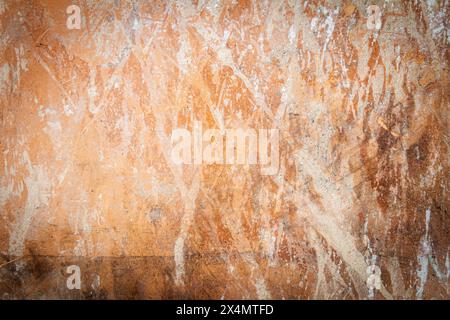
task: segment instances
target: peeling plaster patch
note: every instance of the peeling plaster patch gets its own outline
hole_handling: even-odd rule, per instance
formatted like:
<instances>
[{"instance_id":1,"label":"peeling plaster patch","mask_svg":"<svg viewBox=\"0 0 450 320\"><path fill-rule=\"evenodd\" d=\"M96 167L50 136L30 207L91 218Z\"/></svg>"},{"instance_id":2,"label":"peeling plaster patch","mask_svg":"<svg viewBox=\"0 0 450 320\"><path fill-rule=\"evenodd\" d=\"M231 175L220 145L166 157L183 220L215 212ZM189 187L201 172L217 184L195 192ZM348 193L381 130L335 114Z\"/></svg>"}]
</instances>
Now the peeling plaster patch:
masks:
<instances>
[{"instance_id":1,"label":"peeling plaster patch","mask_svg":"<svg viewBox=\"0 0 450 320\"><path fill-rule=\"evenodd\" d=\"M274 228L274 230L267 228L265 228L260 230L260 238L264 248L264 250L266 254L269 258L270 259L270 263L272 266L275 265L275 254L277 238L274 236L276 230Z\"/></svg>"},{"instance_id":2,"label":"peeling plaster patch","mask_svg":"<svg viewBox=\"0 0 450 320\"><path fill-rule=\"evenodd\" d=\"M28 71L28 61L25 57L24 59L25 51L23 46L20 46L18 51L16 47L16 54L18 54L21 69L25 71Z\"/></svg>"},{"instance_id":3,"label":"peeling plaster patch","mask_svg":"<svg viewBox=\"0 0 450 320\"><path fill-rule=\"evenodd\" d=\"M97 274L95 274L94 277L94 279L91 285L91 288L94 290L98 290L100 287L101 283L101 279L99 275Z\"/></svg>"},{"instance_id":4,"label":"peeling plaster patch","mask_svg":"<svg viewBox=\"0 0 450 320\"><path fill-rule=\"evenodd\" d=\"M9 78L10 68L8 64L5 64L1 67L0 72L0 92L2 92L6 90L8 86L9 80Z\"/></svg>"},{"instance_id":5,"label":"peeling plaster patch","mask_svg":"<svg viewBox=\"0 0 450 320\"><path fill-rule=\"evenodd\" d=\"M291 44L291 45L295 44L296 36L296 30L294 25L292 25L289 30L288 36L289 40L289 41Z\"/></svg>"},{"instance_id":6,"label":"peeling plaster patch","mask_svg":"<svg viewBox=\"0 0 450 320\"><path fill-rule=\"evenodd\" d=\"M130 146L133 135L132 124L130 122L128 114L125 114L124 116L119 119L116 123L115 128L117 129L121 129L122 133L122 137L121 148L123 150L128 151L129 146Z\"/></svg>"},{"instance_id":7,"label":"peeling plaster patch","mask_svg":"<svg viewBox=\"0 0 450 320\"><path fill-rule=\"evenodd\" d=\"M1 14L5 13L8 7L5 0L0 0L0 14Z\"/></svg>"},{"instance_id":8,"label":"peeling plaster patch","mask_svg":"<svg viewBox=\"0 0 450 320\"><path fill-rule=\"evenodd\" d=\"M161 208L155 207L157 208L152 208L150 212L148 213L147 218L148 219L150 223L154 223L160 220L163 216L163 212Z\"/></svg>"},{"instance_id":9,"label":"peeling plaster patch","mask_svg":"<svg viewBox=\"0 0 450 320\"><path fill-rule=\"evenodd\" d=\"M95 84L95 78L96 74L95 69L91 69L90 71L89 80L88 94L89 100L89 111L94 114L98 112L100 107L95 105L95 99L97 95L97 90Z\"/></svg>"},{"instance_id":10,"label":"peeling plaster patch","mask_svg":"<svg viewBox=\"0 0 450 320\"><path fill-rule=\"evenodd\" d=\"M12 230L9 241L9 247L8 251L10 255L17 256L21 256L24 254L25 242L28 231L32 223L37 210L42 205L47 205L48 203L49 194L51 185L50 178L42 166L32 166L27 153L24 151L24 158L29 167L29 176L25 178L25 182L27 189L27 198L24 211L18 218L15 223Z\"/></svg>"},{"instance_id":11,"label":"peeling plaster patch","mask_svg":"<svg viewBox=\"0 0 450 320\"><path fill-rule=\"evenodd\" d=\"M327 10L323 13L327 15L324 24L326 28L326 37L323 49L322 58L322 66L327 47L332 37L332 35L334 31L335 25L335 21L333 17L333 13L336 16L340 9L336 9L335 11L329 14L328 14Z\"/></svg>"},{"instance_id":12,"label":"peeling plaster patch","mask_svg":"<svg viewBox=\"0 0 450 320\"><path fill-rule=\"evenodd\" d=\"M59 150L63 144L63 142L61 138L62 134L62 127L60 122L58 121L48 121L46 126L43 131L47 133L49 135L52 142L56 149L57 150Z\"/></svg>"},{"instance_id":13,"label":"peeling plaster patch","mask_svg":"<svg viewBox=\"0 0 450 320\"><path fill-rule=\"evenodd\" d=\"M437 39L437 38L441 37L443 32L446 31L447 35L447 44L449 35L448 33L449 29L446 28L446 19L448 19L447 8L448 10L448 5L443 5L443 8L441 10L437 10L437 2L432 0L427 0L426 5L426 11L428 18L430 26L432 37Z\"/></svg>"},{"instance_id":14,"label":"peeling plaster patch","mask_svg":"<svg viewBox=\"0 0 450 320\"><path fill-rule=\"evenodd\" d=\"M74 111L72 106L68 104L65 104L64 107L64 113L66 116L70 116L74 114Z\"/></svg>"},{"instance_id":15,"label":"peeling plaster patch","mask_svg":"<svg viewBox=\"0 0 450 320\"><path fill-rule=\"evenodd\" d=\"M267 287L264 280L260 278L255 281L255 286L257 291L257 295L259 299L270 299L271 297L270 293L268 292Z\"/></svg>"},{"instance_id":16,"label":"peeling plaster patch","mask_svg":"<svg viewBox=\"0 0 450 320\"><path fill-rule=\"evenodd\" d=\"M76 246L74 247L73 254L76 256L85 256L86 254L86 252L84 248L84 240L82 239L77 239L76 242Z\"/></svg>"},{"instance_id":17,"label":"peeling plaster patch","mask_svg":"<svg viewBox=\"0 0 450 320\"><path fill-rule=\"evenodd\" d=\"M191 53L191 49L189 44L189 40L187 36L183 35L180 40L180 47L178 51L176 56L177 58L178 66L183 73L185 74L189 71L188 70L192 64L192 61L190 57Z\"/></svg>"}]
</instances>

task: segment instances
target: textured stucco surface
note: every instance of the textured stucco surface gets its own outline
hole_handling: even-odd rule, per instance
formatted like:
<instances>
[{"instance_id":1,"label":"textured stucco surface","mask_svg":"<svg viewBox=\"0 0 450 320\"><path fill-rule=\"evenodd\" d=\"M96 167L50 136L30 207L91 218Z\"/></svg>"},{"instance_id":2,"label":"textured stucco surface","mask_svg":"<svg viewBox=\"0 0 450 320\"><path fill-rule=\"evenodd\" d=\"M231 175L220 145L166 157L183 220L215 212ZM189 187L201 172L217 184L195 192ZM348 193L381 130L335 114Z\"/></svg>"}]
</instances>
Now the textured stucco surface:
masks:
<instances>
[{"instance_id":1,"label":"textured stucco surface","mask_svg":"<svg viewBox=\"0 0 450 320\"><path fill-rule=\"evenodd\" d=\"M447 28L449 1L85 1L54 1L0 1L0 146L0 298L151 299L155 298L392 299L449 299L449 225L447 183L448 142L447 135L449 37ZM277 175L262 175L258 166L206 165L175 165L170 158L170 134L176 128L191 128L196 120L205 128L278 128L280 135L280 166ZM66 8L73 3L81 7L81 30L66 28ZM367 28L367 6L377 4L383 13L381 30ZM81 268L81 290L68 290L66 267L75 264ZM373 292L366 286L367 266L380 267L382 288Z\"/></svg>"}]
</instances>

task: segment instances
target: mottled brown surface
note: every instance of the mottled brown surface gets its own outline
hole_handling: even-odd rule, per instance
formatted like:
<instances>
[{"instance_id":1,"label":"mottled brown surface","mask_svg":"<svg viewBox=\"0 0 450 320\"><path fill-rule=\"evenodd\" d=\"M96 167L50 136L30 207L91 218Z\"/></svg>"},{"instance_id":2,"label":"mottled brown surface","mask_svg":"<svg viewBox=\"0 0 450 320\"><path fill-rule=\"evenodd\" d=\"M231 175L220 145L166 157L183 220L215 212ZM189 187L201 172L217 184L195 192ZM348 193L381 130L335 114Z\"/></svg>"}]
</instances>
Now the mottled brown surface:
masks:
<instances>
[{"instance_id":1,"label":"mottled brown surface","mask_svg":"<svg viewBox=\"0 0 450 320\"><path fill-rule=\"evenodd\" d=\"M449 299L449 278L448 154L447 132L449 38L447 24L450 9L448 1L217 1L76 1L82 11L82 30L66 29L66 8L72 1L49 1L0 1L0 108L0 298L153 299L167 298L380 299ZM174 165L170 158L170 133L180 127L191 129L196 119L206 128L276 128L280 130L280 169L277 175L263 176L257 166L205 165ZM366 268L373 263L381 268L382 289L372 294L366 285ZM67 290L66 266L79 264L82 274L82 290ZM383 13L380 31L367 29L367 8L371 4L378 4Z\"/></svg>"}]
</instances>

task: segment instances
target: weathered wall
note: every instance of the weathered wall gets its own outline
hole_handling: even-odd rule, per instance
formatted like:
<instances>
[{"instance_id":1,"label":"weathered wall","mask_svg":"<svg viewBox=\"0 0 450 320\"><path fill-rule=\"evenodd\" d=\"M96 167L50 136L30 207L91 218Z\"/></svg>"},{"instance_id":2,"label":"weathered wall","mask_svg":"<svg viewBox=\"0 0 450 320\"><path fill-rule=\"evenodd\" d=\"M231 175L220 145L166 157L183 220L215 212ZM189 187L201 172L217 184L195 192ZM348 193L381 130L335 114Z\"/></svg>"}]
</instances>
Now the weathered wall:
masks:
<instances>
[{"instance_id":1,"label":"weathered wall","mask_svg":"<svg viewBox=\"0 0 450 320\"><path fill-rule=\"evenodd\" d=\"M0 1L0 104L1 108L0 201L0 298L133 298L324 298L328 299L405 298L449 298L449 224L447 193L448 31L445 24L450 11L448 1L156 1L74 1L81 9L81 30L66 28L67 8L72 1ZM262 175L258 166L206 165L175 165L170 158L170 134L176 127L191 129L196 119L205 128L278 128L280 133L280 167L277 175ZM68 290L66 266L77 265L81 268L81 290ZM367 28L367 6L377 4L382 11L381 30ZM381 270L381 290L369 290L366 284L368 265Z\"/></svg>"}]
</instances>

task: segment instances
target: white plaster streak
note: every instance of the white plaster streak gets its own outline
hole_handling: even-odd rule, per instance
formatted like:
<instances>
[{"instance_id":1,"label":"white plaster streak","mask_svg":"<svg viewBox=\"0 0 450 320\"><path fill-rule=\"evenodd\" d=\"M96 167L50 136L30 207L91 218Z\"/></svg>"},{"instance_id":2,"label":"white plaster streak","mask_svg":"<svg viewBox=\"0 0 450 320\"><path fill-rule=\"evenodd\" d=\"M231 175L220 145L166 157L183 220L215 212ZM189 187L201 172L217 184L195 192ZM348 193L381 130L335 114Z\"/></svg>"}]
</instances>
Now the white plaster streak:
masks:
<instances>
[{"instance_id":1,"label":"white plaster streak","mask_svg":"<svg viewBox=\"0 0 450 320\"><path fill-rule=\"evenodd\" d=\"M424 288L428 277L429 261L429 257L432 252L429 236L429 225L431 212L429 208L427 208L425 216L425 234L422 238L420 243L421 245L417 259L418 259L419 268L417 271L417 275L419 282L416 291L416 299L423 299Z\"/></svg>"}]
</instances>

